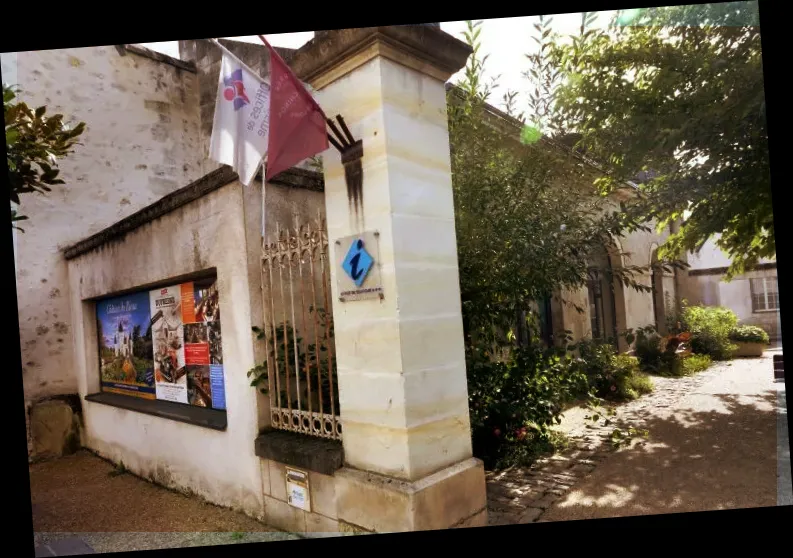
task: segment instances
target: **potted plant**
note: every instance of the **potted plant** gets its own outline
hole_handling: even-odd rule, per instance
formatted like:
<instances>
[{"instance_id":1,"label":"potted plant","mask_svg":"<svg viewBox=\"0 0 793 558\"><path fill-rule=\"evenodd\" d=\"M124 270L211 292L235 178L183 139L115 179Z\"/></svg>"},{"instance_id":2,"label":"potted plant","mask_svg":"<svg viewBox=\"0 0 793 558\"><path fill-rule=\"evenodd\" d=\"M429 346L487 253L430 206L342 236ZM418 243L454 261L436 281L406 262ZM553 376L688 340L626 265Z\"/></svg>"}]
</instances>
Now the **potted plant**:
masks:
<instances>
[{"instance_id":1,"label":"potted plant","mask_svg":"<svg viewBox=\"0 0 793 558\"><path fill-rule=\"evenodd\" d=\"M757 357L761 356L765 347L769 342L769 336L761 327L745 325L736 327L732 329L729 335L729 340L737 345L734 355L740 357Z\"/></svg>"}]
</instances>

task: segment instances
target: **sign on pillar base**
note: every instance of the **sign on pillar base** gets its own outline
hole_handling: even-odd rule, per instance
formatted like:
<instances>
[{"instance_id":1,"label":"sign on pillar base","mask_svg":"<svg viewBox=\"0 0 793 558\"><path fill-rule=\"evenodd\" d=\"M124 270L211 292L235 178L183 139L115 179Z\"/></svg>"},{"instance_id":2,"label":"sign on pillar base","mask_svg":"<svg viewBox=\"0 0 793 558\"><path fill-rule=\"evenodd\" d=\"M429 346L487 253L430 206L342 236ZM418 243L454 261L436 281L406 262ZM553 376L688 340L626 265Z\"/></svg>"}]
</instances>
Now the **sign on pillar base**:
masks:
<instances>
[{"instance_id":1,"label":"sign on pillar base","mask_svg":"<svg viewBox=\"0 0 793 558\"><path fill-rule=\"evenodd\" d=\"M340 302L371 299L384 299L384 294L380 275L379 254L379 233L375 231L369 231L356 235L352 235L336 240L337 282Z\"/></svg>"},{"instance_id":2,"label":"sign on pillar base","mask_svg":"<svg viewBox=\"0 0 793 558\"><path fill-rule=\"evenodd\" d=\"M290 468L286 468L286 474L287 500L289 505L303 510L309 512L311 511L309 481L309 476L307 472Z\"/></svg>"}]
</instances>

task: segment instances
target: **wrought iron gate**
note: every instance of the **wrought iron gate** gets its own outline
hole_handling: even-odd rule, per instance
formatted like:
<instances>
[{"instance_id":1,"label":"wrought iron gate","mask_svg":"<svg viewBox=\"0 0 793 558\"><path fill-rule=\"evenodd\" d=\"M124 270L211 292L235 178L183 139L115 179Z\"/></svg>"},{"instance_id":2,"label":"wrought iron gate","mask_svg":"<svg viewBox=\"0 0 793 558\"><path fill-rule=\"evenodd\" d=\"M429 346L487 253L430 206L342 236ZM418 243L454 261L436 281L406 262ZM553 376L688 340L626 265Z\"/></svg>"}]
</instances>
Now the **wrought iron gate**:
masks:
<instances>
[{"instance_id":1,"label":"wrought iron gate","mask_svg":"<svg viewBox=\"0 0 793 558\"><path fill-rule=\"evenodd\" d=\"M262 285L265 341L267 345L267 380L270 403L272 427L320 437L341 439L341 425L339 417L334 336L331 302L330 275L327 232L324 220L319 218L313 223L298 225L292 230L277 227L276 240L265 239L262 251Z\"/></svg>"}]
</instances>

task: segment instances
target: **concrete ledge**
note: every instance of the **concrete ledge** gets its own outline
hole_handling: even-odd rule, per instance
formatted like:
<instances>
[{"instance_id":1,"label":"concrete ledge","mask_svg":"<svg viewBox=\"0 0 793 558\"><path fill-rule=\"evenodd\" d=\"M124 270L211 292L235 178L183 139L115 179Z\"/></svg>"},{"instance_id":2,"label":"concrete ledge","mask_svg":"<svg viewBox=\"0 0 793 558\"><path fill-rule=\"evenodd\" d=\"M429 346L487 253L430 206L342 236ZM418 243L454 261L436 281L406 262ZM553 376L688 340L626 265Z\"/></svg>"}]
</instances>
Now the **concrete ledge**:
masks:
<instances>
[{"instance_id":1,"label":"concrete ledge","mask_svg":"<svg viewBox=\"0 0 793 558\"><path fill-rule=\"evenodd\" d=\"M339 523L365 531L384 533L423 530L445 529L457 526L466 527L486 525L487 511L485 476L482 462L475 458L470 458L417 481L409 482L349 468L342 469L336 473L336 492Z\"/></svg>"},{"instance_id":2,"label":"concrete ledge","mask_svg":"<svg viewBox=\"0 0 793 558\"><path fill-rule=\"evenodd\" d=\"M432 25L402 25L344 29L317 33L314 38L295 52L290 62L291 67L299 78L320 89L330 80L336 79L372 57L375 53L392 58L405 65L423 69L444 81L464 66L473 49L466 43ZM354 58L359 59L352 66L347 62Z\"/></svg>"},{"instance_id":3,"label":"concrete ledge","mask_svg":"<svg viewBox=\"0 0 793 558\"><path fill-rule=\"evenodd\" d=\"M716 268L694 269L688 271L688 276L699 276L718 275L722 275L726 273L728 269L727 267L720 267ZM777 268L776 262L770 262L768 263L764 263L753 266L747 267L746 272L757 271L773 270Z\"/></svg>"},{"instance_id":4,"label":"concrete ledge","mask_svg":"<svg viewBox=\"0 0 793 558\"><path fill-rule=\"evenodd\" d=\"M113 241L121 240L130 232L202 197L226 185L238 180L238 174L227 166L223 166L186 186L169 194L126 218L95 234L63 250L65 259L71 260ZM319 173L304 169L292 168L283 172L273 179L271 183L289 187L306 189L324 192L324 181ZM257 179L261 179L261 169L257 175Z\"/></svg>"},{"instance_id":5,"label":"concrete ledge","mask_svg":"<svg viewBox=\"0 0 793 558\"><path fill-rule=\"evenodd\" d=\"M255 441L255 454L260 457L281 463L290 466L331 476L342 467L344 460L342 443L335 440L323 439L287 431L271 430L260 435Z\"/></svg>"},{"instance_id":6,"label":"concrete ledge","mask_svg":"<svg viewBox=\"0 0 793 558\"><path fill-rule=\"evenodd\" d=\"M225 430L227 426L227 417L225 411L157 400L151 400L111 393L97 393L86 395L84 399L88 401L125 409L186 423L215 430Z\"/></svg>"},{"instance_id":7,"label":"concrete ledge","mask_svg":"<svg viewBox=\"0 0 793 558\"><path fill-rule=\"evenodd\" d=\"M125 44L120 46L124 51L148 58L152 60L170 65L180 69L188 71L192 73L197 73L197 69L194 63L190 62L186 62L178 59L136 44Z\"/></svg>"},{"instance_id":8,"label":"concrete ledge","mask_svg":"<svg viewBox=\"0 0 793 558\"><path fill-rule=\"evenodd\" d=\"M292 168L282 172L274 177L270 179L269 183L279 185L295 188L304 189L320 192L324 192L324 179L323 175L317 172L299 168ZM259 171L258 178L261 179L261 171Z\"/></svg>"},{"instance_id":9,"label":"concrete ledge","mask_svg":"<svg viewBox=\"0 0 793 558\"><path fill-rule=\"evenodd\" d=\"M63 250L65 259L70 260L95 249L114 240L122 240L129 233L145 224L165 215L206 195L238 179L238 175L229 166L223 166L188 185L167 195L159 200L111 226Z\"/></svg>"}]
</instances>

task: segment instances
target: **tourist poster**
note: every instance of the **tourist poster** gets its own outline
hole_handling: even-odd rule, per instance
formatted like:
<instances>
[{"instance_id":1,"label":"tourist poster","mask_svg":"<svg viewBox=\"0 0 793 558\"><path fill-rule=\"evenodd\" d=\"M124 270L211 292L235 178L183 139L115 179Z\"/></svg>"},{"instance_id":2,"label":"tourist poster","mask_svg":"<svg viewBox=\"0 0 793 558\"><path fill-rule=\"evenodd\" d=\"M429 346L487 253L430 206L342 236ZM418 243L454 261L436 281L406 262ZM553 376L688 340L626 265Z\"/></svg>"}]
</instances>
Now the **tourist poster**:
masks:
<instances>
[{"instance_id":1,"label":"tourist poster","mask_svg":"<svg viewBox=\"0 0 793 558\"><path fill-rule=\"evenodd\" d=\"M97 328L102 390L106 392L119 393L147 399L155 399L155 388L153 368L152 329L150 314L149 294L145 291L106 299L96 302Z\"/></svg>"},{"instance_id":2,"label":"tourist poster","mask_svg":"<svg viewBox=\"0 0 793 558\"><path fill-rule=\"evenodd\" d=\"M215 277L136 293L104 300L97 304L100 358L103 390L155 399L225 410L224 376L218 290Z\"/></svg>"},{"instance_id":3,"label":"tourist poster","mask_svg":"<svg viewBox=\"0 0 793 558\"><path fill-rule=\"evenodd\" d=\"M219 296L216 277L193 282L195 323L185 326L185 340L187 364L194 366L193 373L189 378L190 385L194 388L191 394L194 404L201 405L209 399L208 406L218 409L225 409L225 399L223 367Z\"/></svg>"},{"instance_id":4,"label":"tourist poster","mask_svg":"<svg viewBox=\"0 0 793 558\"><path fill-rule=\"evenodd\" d=\"M149 292L153 342L154 372L157 399L188 404L187 382L182 305L182 284L153 290ZM193 307L191 299L188 303L188 309Z\"/></svg>"}]
</instances>

